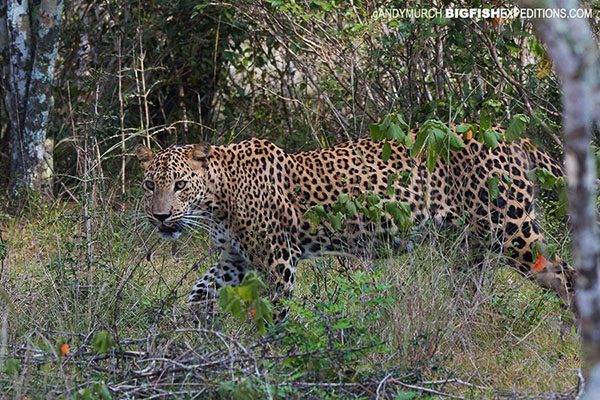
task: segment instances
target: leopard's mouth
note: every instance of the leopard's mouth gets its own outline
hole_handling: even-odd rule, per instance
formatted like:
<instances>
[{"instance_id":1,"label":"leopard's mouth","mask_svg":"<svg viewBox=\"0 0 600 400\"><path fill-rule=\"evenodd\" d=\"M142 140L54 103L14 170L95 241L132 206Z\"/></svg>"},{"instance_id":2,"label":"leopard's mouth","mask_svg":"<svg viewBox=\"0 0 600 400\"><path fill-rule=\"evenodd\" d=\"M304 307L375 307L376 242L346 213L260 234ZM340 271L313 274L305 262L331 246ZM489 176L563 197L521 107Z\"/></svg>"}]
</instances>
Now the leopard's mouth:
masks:
<instances>
[{"instance_id":1,"label":"leopard's mouth","mask_svg":"<svg viewBox=\"0 0 600 400\"><path fill-rule=\"evenodd\" d=\"M160 224L158 227L158 233L161 238L167 240L174 240L178 239L181 235L183 231L183 225L178 222L173 225Z\"/></svg>"}]
</instances>

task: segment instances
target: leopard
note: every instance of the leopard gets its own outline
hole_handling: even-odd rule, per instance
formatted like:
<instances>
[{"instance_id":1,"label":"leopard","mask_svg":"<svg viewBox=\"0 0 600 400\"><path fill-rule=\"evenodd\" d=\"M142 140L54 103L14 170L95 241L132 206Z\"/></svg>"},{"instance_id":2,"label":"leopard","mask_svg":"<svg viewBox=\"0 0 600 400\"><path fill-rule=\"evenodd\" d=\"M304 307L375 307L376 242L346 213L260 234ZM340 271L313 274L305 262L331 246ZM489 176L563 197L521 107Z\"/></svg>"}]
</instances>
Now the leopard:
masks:
<instances>
[{"instance_id":1,"label":"leopard","mask_svg":"<svg viewBox=\"0 0 600 400\"><path fill-rule=\"evenodd\" d=\"M288 152L268 140L253 138L225 145L196 144L174 145L156 152L141 144L134 150L143 171L143 199L146 216L163 239L176 240L186 231L206 230L218 254L216 261L194 285L188 298L191 307L214 301L221 287L239 285L250 269L260 271L268 277L270 297L275 305L291 297L295 286L297 266L300 261L328 255L373 255L374 244L398 240L402 231L384 211L378 221L359 213L346 216L342 229L336 229L325 221L316 226L305 216L316 206L329 213L341 197L356 198L365 193L405 204L415 228L430 223L443 226L457 226L466 222L479 240L492 237L499 253L507 258L508 264L525 277L559 296L565 306L575 312L573 289L575 269L557 255L541 255L539 248L548 241L541 229L539 208L536 204L536 182L530 171L541 167L557 178L564 176L563 166L526 137L507 141L503 128L493 127L503 139L494 147L459 133L453 125L450 132L462 143L462 148L437 159L433 169L429 168L423 154L414 155L408 145L392 140L352 139L333 146L306 151ZM275 321L283 321L288 313L286 307L277 307ZM491 177L499 177L494 188L489 183Z\"/></svg>"}]
</instances>

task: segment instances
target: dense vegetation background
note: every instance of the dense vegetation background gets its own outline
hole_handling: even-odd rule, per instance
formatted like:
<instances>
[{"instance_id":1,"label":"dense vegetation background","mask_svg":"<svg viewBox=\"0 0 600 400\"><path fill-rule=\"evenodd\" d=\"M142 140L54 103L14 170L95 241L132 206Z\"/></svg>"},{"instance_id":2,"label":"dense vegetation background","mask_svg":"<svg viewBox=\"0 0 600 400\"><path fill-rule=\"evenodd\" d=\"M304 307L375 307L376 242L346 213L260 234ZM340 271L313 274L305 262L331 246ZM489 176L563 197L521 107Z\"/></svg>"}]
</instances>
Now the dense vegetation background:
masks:
<instances>
[{"instance_id":1,"label":"dense vegetation background","mask_svg":"<svg viewBox=\"0 0 600 400\"><path fill-rule=\"evenodd\" d=\"M404 399L445 394L470 397L532 396L568 396L577 391L579 352L575 334L560 331L560 320L571 317L559 308L557 299L502 268L503 258L485 251L483 269L468 269L472 251L465 244L466 232L444 232L429 227L410 256L396 256L377 262L336 258L304 265L290 320L279 333L263 339L250 322L222 315L214 329L194 329L184 302L191 283L210 265L212 255L207 237L201 231L174 245L159 241L145 225L140 207L139 169L130 154L135 143L145 142L157 148L176 143L227 143L254 136L267 138L290 150L305 150L369 134L369 125L392 113L401 115L412 128L432 118L448 123L489 121L506 126L516 114L530 117L526 135L559 158L560 92L550 61L527 20L392 19L381 9L443 7L444 3L306 0L239 1L234 3L201 1L75 1L64 3L47 138L51 140L53 177L48 190L27 197L12 192L8 173L1 183L7 198L2 220L1 265L0 392L8 396L101 398L116 397L331 398L374 397ZM543 197L548 213L545 227L559 252L568 258L564 222L553 213L553 199ZM7 104L0 108L0 162L6 172L10 167Z\"/></svg>"}]
</instances>

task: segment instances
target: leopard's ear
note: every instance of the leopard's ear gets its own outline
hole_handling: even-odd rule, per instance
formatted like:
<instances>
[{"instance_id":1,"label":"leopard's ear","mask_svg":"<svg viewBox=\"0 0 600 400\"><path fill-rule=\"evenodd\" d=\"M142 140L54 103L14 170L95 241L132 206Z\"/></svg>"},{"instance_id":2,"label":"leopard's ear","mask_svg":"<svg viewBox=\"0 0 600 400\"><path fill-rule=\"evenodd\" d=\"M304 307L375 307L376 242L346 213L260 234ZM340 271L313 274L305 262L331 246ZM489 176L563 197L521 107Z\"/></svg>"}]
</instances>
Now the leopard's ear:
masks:
<instances>
[{"instance_id":1,"label":"leopard's ear","mask_svg":"<svg viewBox=\"0 0 600 400\"><path fill-rule=\"evenodd\" d=\"M135 149L134 151L140 163L141 167L145 170L149 165L154 155L152 151L149 148L142 144L138 144Z\"/></svg>"},{"instance_id":2,"label":"leopard's ear","mask_svg":"<svg viewBox=\"0 0 600 400\"><path fill-rule=\"evenodd\" d=\"M202 143L198 144L194 144L191 151L190 156L193 161L199 162L203 162L207 160L209 158L210 154L211 146L207 143Z\"/></svg>"}]
</instances>

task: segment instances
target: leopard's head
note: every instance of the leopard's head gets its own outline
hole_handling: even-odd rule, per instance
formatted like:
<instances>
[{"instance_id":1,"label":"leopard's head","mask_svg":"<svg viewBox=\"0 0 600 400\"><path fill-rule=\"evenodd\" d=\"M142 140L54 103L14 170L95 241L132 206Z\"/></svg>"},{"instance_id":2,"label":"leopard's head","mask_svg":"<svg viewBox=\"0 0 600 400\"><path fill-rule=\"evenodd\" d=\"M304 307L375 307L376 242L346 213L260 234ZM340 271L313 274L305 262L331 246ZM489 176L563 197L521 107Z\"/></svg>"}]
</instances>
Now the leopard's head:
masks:
<instances>
[{"instance_id":1,"label":"leopard's head","mask_svg":"<svg viewBox=\"0 0 600 400\"><path fill-rule=\"evenodd\" d=\"M211 152L211 146L207 144L194 144L196 145L173 146L154 154L149 148L139 144L135 151L144 173L143 181L145 210L146 216L150 222L158 228L158 233L163 239L176 240L186 228L201 226L202 216L195 206L204 202L207 196L207 182L209 159Z\"/></svg>"}]
</instances>

